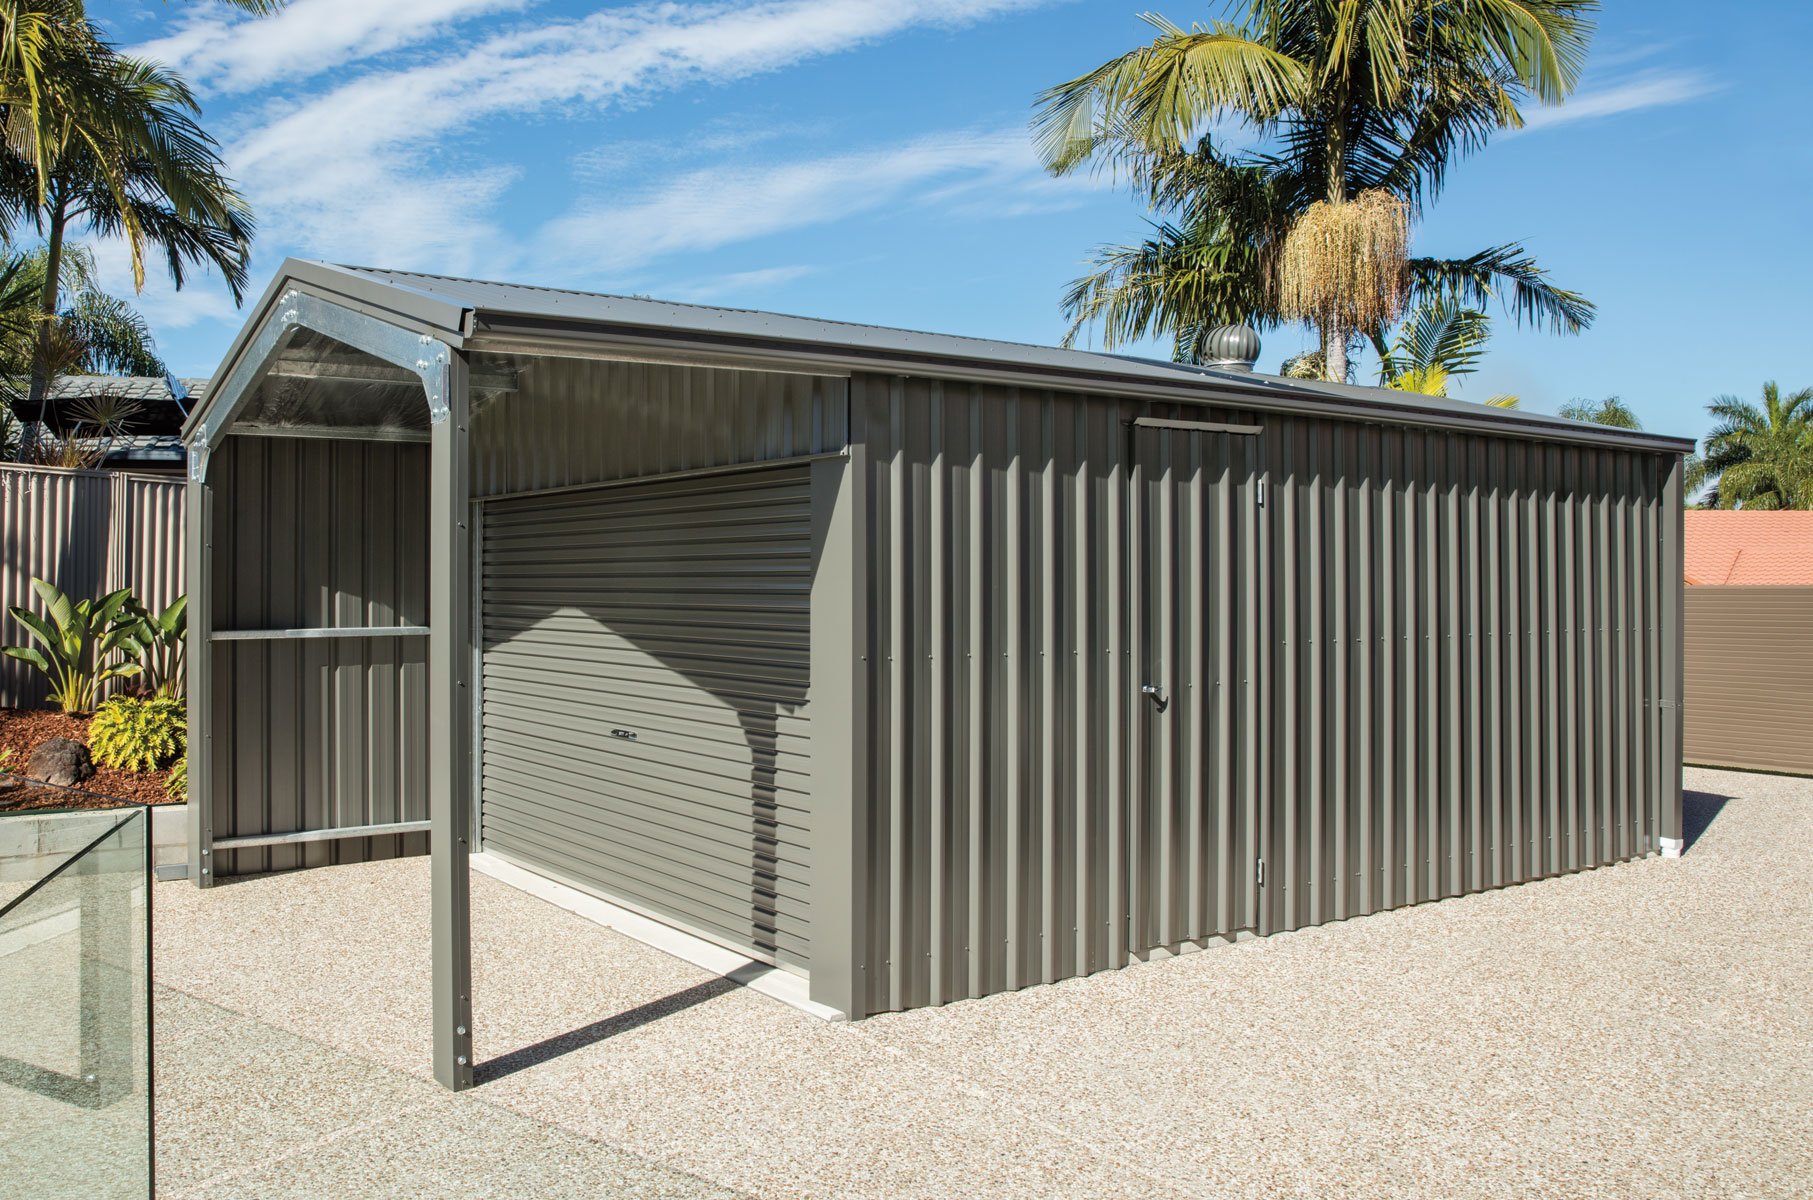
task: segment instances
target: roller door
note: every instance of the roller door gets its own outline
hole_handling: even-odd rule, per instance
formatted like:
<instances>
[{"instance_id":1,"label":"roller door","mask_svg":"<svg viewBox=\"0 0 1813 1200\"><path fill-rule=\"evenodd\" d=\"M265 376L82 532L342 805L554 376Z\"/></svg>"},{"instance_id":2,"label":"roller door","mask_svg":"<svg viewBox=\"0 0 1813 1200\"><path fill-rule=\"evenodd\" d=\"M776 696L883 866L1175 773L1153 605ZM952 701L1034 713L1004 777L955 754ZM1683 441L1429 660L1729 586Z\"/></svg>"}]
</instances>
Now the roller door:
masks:
<instances>
[{"instance_id":1,"label":"roller door","mask_svg":"<svg viewBox=\"0 0 1813 1200\"><path fill-rule=\"evenodd\" d=\"M482 519L482 833L485 850L765 960L801 969L809 940L806 827L808 630L812 558L808 472L796 467L490 501Z\"/></svg>"}]
</instances>

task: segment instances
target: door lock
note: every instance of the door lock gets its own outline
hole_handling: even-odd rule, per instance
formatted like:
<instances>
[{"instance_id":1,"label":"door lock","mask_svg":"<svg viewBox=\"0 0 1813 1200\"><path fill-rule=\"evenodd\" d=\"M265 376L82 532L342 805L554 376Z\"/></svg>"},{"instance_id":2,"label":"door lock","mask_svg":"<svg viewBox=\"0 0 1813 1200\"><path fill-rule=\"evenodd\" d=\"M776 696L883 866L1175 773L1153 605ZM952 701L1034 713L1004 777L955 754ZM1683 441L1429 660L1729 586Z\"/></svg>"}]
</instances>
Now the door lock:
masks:
<instances>
[{"instance_id":1,"label":"door lock","mask_svg":"<svg viewBox=\"0 0 1813 1200\"><path fill-rule=\"evenodd\" d=\"M1154 702L1157 712L1162 714L1168 707L1169 702L1162 685L1148 683L1142 686L1141 690L1142 694Z\"/></svg>"}]
</instances>

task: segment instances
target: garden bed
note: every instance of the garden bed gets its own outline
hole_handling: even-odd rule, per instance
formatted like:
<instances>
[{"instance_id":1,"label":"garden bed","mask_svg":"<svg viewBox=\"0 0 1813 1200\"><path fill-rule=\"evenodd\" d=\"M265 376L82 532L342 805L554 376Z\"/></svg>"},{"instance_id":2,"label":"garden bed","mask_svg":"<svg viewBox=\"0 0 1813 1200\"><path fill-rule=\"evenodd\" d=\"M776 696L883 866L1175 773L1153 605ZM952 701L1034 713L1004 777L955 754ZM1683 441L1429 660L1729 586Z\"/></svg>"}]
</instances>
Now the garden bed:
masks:
<instances>
[{"instance_id":1,"label":"garden bed","mask_svg":"<svg viewBox=\"0 0 1813 1200\"><path fill-rule=\"evenodd\" d=\"M89 718L46 709L0 709L0 752L12 751L5 764L12 773L15 787L0 786L0 811L42 808L103 807L124 803L159 805L181 803L167 793L165 786L170 770L137 772L95 765L95 775L78 786L79 791L39 786L20 778L32 752L43 742L59 735L87 745Z\"/></svg>"}]
</instances>

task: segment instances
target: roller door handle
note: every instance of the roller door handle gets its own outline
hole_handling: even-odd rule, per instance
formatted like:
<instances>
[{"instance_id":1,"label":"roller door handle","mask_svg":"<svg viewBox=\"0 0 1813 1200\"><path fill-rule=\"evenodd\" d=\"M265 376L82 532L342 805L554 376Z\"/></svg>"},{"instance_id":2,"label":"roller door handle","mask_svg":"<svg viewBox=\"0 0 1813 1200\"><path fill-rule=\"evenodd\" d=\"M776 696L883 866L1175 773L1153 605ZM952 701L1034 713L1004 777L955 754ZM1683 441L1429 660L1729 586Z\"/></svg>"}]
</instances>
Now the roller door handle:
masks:
<instances>
[{"instance_id":1,"label":"roller door handle","mask_svg":"<svg viewBox=\"0 0 1813 1200\"><path fill-rule=\"evenodd\" d=\"M1162 685L1147 683L1142 686L1141 693L1154 702L1157 712L1162 714L1168 707L1169 702Z\"/></svg>"}]
</instances>

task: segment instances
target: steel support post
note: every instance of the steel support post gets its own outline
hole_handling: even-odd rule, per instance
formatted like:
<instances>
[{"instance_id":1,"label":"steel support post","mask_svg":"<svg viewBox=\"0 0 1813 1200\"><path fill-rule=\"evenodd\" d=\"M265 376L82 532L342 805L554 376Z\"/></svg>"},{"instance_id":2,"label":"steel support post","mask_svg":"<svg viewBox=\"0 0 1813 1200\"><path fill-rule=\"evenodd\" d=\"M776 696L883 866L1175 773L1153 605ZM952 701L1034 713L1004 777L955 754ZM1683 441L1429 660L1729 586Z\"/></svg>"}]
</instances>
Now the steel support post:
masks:
<instances>
[{"instance_id":1,"label":"steel support post","mask_svg":"<svg viewBox=\"0 0 1813 1200\"><path fill-rule=\"evenodd\" d=\"M211 489L205 478L205 450L190 452L203 460L193 464L186 490L185 520L186 592L189 597L186 659L187 713L191 736L187 751L189 879L201 888L214 882L212 865L213 815L213 656L209 638L213 625L213 554L211 546Z\"/></svg>"},{"instance_id":2,"label":"steel support post","mask_svg":"<svg viewBox=\"0 0 1813 1200\"><path fill-rule=\"evenodd\" d=\"M434 405L436 380L425 376L433 413L430 483L429 781L431 836L432 982L433 1056L436 1079L451 1090L462 1090L472 1085L470 888L471 816L471 761L470 684L473 639L470 576L469 418L470 412L467 364L463 356L438 342L423 345L424 360L442 366L439 390L445 406Z\"/></svg>"}]
</instances>

